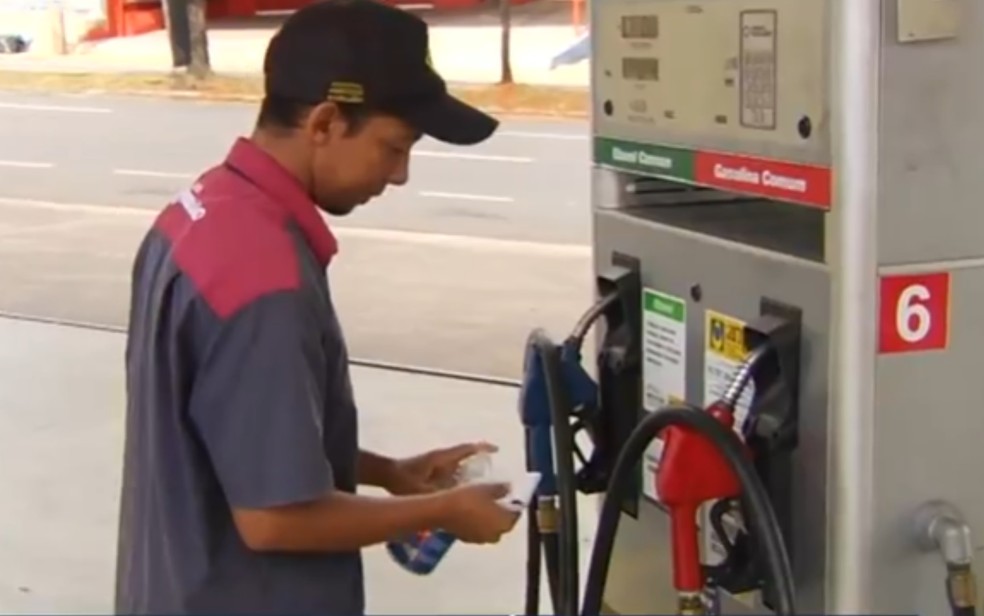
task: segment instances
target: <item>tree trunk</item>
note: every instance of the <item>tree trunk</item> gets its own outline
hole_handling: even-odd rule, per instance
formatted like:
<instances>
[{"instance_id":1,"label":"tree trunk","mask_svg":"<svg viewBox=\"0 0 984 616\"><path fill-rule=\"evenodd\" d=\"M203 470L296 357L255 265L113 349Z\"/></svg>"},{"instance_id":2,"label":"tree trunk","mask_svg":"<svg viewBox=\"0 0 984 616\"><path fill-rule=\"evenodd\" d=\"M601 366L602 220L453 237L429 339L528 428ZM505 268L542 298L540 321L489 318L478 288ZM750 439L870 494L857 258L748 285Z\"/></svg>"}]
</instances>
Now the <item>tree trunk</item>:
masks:
<instances>
[{"instance_id":1,"label":"tree trunk","mask_svg":"<svg viewBox=\"0 0 984 616\"><path fill-rule=\"evenodd\" d=\"M208 76L211 72L207 32L207 19L206 10L207 0L187 0L187 9L190 55L189 73L196 78L203 78Z\"/></svg>"},{"instance_id":2,"label":"tree trunk","mask_svg":"<svg viewBox=\"0 0 984 616\"><path fill-rule=\"evenodd\" d=\"M513 78L511 64L510 41L511 11L511 0L499 0L501 28L501 84L509 84L513 83Z\"/></svg>"},{"instance_id":3,"label":"tree trunk","mask_svg":"<svg viewBox=\"0 0 984 616\"><path fill-rule=\"evenodd\" d=\"M190 32L187 18L188 14L186 0L162 0L162 5L171 51L173 69L188 67L191 61L190 40Z\"/></svg>"}]
</instances>

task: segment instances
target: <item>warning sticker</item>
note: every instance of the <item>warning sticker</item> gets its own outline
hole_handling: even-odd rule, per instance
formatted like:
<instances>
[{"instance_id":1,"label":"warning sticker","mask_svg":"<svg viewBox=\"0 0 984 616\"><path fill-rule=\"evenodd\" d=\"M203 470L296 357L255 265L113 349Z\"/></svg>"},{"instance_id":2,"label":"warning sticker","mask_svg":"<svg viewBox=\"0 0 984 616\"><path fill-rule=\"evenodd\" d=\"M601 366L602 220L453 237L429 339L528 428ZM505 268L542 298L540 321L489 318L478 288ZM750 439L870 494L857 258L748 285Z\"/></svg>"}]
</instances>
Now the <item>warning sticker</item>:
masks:
<instances>
[{"instance_id":1,"label":"warning sticker","mask_svg":"<svg viewBox=\"0 0 984 616\"><path fill-rule=\"evenodd\" d=\"M723 395L745 357L747 350L744 339L744 322L729 316L712 311L706 311L704 389L704 404L709 405ZM747 415L754 391L754 384L749 382L738 402L735 417L735 427L737 431Z\"/></svg>"},{"instance_id":2,"label":"warning sticker","mask_svg":"<svg viewBox=\"0 0 984 616\"><path fill-rule=\"evenodd\" d=\"M668 404L679 403L685 398L686 380L686 302L681 298L650 289L643 289L643 407L651 413ZM663 447L662 439L654 439L645 452L642 467L642 477L643 495L657 502L656 474Z\"/></svg>"}]
</instances>

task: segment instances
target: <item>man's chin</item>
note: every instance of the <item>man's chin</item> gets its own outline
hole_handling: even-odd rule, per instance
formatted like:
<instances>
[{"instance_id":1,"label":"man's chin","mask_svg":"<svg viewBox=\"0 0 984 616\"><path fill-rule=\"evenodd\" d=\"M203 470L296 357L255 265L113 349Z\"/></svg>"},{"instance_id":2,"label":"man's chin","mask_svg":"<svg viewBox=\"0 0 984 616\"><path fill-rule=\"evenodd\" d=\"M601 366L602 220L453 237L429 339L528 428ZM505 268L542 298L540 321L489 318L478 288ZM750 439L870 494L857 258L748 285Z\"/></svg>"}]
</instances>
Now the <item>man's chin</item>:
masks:
<instances>
[{"instance_id":1,"label":"man's chin","mask_svg":"<svg viewBox=\"0 0 984 616\"><path fill-rule=\"evenodd\" d=\"M365 202L360 203L343 205L335 203L328 205L321 205L320 209L331 216L338 217L346 216L352 213L356 208L365 203Z\"/></svg>"}]
</instances>

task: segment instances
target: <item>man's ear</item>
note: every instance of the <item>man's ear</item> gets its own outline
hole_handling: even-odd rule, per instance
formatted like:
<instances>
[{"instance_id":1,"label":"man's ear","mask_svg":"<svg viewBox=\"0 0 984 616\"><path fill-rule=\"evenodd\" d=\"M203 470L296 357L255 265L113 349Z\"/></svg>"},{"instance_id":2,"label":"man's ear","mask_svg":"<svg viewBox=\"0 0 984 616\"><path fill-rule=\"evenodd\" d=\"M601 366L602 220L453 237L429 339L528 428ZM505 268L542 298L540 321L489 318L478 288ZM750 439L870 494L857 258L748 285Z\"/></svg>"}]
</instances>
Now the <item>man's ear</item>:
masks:
<instances>
[{"instance_id":1,"label":"man's ear","mask_svg":"<svg viewBox=\"0 0 984 616\"><path fill-rule=\"evenodd\" d=\"M324 102L312 108L304 123L304 131L315 144L322 145L339 138L345 133L345 120L338 107L334 102Z\"/></svg>"}]
</instances>

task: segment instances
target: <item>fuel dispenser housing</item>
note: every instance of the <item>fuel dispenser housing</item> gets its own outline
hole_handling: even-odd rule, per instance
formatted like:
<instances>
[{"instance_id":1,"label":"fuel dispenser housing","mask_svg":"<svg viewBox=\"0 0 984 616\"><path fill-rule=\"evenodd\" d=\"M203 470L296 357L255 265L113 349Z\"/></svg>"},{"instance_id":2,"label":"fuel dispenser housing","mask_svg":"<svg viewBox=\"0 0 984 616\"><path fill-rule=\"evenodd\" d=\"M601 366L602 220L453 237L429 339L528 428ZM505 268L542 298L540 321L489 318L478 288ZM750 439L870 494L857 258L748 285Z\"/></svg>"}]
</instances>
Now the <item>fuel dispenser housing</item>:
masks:
<instances>
[{"instance_id":1,"label":"fuel dispenser housing","mask_svg":"<svg viewBox=\"0 0 984 616\"><path fill-rule=\"evenodd\" d=\"M711 404L743 354L772 323L794 323L801 340L794 354L774 359L794 375L787 390L763 392L757 382L739 405L739 424L752 400L788 409L791 417L770 416L758 429L777 431L774 443L753 432L749 446L773 447L768 468L757 469L770 493L792 562L800 613L949 615L943 559L912 539L926 503L944 502L959 511L962 528L984 528L984 502L977 487L984 451L978 444L984 425L976 366L984 343L984 329L978 322L984 300L984 210L979 203L984 190L984 76L984 3L943 0L607 0L591 3L594 268L599 277L624 262L636 262L641 286L637 382L632 390L645 414L670 403ZM622 512L603 598L605 614L673 613L676 609L668 517L654 488L662 441L655 440L639 474L639 492ZM775 608L769 590L747 592L739 582L708 589L705 599L712 612L761 614ZM704 564L715 565L725 556L709 525L710 504L701 519Z\"/></svg>"}]
</instances>

